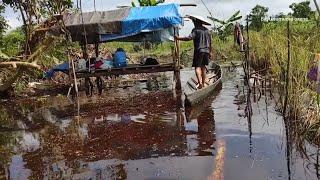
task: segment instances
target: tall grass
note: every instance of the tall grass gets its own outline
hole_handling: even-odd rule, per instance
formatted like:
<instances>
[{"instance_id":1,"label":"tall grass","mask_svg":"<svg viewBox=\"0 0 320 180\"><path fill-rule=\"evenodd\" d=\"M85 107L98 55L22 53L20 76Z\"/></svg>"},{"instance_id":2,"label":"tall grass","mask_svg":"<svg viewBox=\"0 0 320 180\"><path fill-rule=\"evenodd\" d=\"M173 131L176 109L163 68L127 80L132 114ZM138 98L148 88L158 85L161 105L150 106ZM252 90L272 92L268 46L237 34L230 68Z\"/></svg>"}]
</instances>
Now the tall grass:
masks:
<instances>
[{"instance_id":1,"label":"tall grass","mask_svg":"<svg viewBox=\"0 0 320 180\"><path fill-rule=\"evenodd\" d=\"M252 63L256 69L263 67L270 67L270 73L279 84L280 101L283 108L284 105L284 96L286 74L289 73L289 84L288 105L290 121L298 122L295 125L303 127L302 129L306 130L303 134L311 138L320 137L320 115L319 108L317 105L317 94L315 90L316 85L307 78L308 71L314 64L315 55L320 52L320 29L317 27L315 22L290 22L291 34L291 60L289 72L286 65L288 61L288 43L286 22L272 22L265 25L261 32L250 32L252 57Z\"/></svg>"}]
</instances>

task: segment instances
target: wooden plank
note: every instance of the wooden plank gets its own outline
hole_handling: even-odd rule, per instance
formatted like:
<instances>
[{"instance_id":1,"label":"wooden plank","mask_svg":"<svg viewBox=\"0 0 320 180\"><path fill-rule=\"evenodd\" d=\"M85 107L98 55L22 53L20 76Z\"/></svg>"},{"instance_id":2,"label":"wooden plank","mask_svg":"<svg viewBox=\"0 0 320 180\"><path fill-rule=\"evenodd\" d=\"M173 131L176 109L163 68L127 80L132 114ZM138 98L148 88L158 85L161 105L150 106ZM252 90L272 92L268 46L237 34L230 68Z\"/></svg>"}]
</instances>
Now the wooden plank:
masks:
<instances>
[{"instance_id":1,"label":"wooden plank","mask_svg":"<svg viewBox=\"0 0 320 180\"><path fill-rule=\"evenodd\" d=\"M190 82L187 82L187 85L192 89L196 91L197 91L197 88L193 86Z\"/></svg>"},{"instance_id":2,"label":"wooden plank","mask_svg":"<svg viewBox=\"0 0 320 180\"><path fill-rule=\"evenodd\" d=\"M191 80L196 84L194 85L198 85L199 84L197 80L195 79L193 78L195 77L191 77Z\"/></svg>"},{"instance_id":3,"label":"wooden plank","mask_svg":"<svg viewBox=\"0 0 320 180\"><path fill-rule=\"evenodd\" d=\"M187 3L185 4L180 4L180 7L197 7L197 5L195 4L190 4L192 3L188 4Z\"/></svg>"},{"instance_id":4,"label":"wooden plank","mask_svg":"<svg viewBox=\"0 0 320 180\"><path fill-rule=\"evenodd\" d=\"M93 73L85 72L77 72L77 76L78 78L95 77L103 76L118 75L133 74L150 73L165 72L170 71L174 71L174 67L173 64L169 64L171 65L167 65L149 66L129 67L123 68L116 68L105 70L97 70Z\"/></svg>"}]
</instances>

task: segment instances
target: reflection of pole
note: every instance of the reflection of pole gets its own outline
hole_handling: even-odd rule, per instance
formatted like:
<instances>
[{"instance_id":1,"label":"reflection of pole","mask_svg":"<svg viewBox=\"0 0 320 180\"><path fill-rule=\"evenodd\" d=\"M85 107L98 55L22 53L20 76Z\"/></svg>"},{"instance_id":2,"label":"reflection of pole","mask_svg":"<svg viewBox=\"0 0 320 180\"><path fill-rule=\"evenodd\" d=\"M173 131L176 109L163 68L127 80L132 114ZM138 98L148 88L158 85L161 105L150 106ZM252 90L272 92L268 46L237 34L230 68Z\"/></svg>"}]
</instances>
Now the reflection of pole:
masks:
<instances>
[{"instance_id":1,"label":"reflection of pole","mask_svg":"<svg viewBox=\"0 0 320 180\"><path fill-rule=\"evenodd\" d=\"M288 176L288 180L291 180L291 143L289 135L289 129L290 127L288 121L285 120L285 125L286 141L286 154L287 166Z\"/></svg>"},{"instance_id":2,"label":"reflection of pole","mask_svg":"<svg viewBox=\"0 0 320 180\"><path fill-rule=\"evenodd\" d=\"M185 129L183 128L185 124L186 118L186 117L181 108L179 107L177 107L177 120L176 124L177 122L177 126L181 132L183 130Z\"/></svg>"},{"instance_id":3,"label":"reflection of pole","mask_svg":"<svg viewBox=\"0 0 320 180\"><path fill-rule=\"evenodd\" d=\"M318 146L316 158L316 166L315 164L317 178L320 179L319 166L319 149L320 147Z\"/></svg>"},{"instance_id":4,"label":"reflection of pole","mask_svg":"<svg viewBox=\"0 0 320 180\"><path fill-rule=\"evenodd\" d=\"M80 120L80 102L78 97L77 102L77 116L79 122Z\"/></svg>"}]
</instances>

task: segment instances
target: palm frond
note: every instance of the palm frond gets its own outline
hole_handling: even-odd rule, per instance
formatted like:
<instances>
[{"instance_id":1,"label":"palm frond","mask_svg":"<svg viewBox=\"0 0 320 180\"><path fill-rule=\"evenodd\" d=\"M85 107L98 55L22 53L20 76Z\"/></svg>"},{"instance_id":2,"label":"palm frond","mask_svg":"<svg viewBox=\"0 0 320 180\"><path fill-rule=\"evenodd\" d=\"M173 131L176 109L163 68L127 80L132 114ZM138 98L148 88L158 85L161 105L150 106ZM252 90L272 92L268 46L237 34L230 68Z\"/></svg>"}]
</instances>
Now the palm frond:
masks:
<instances>
[{"instance_id":1,"label":"palm frond","mask_svg":"<svg viewBox=\"0 0 320 180\"><path fill-rule=\"evenodd\" d=\"M209 16L207 17L213 21L213 22L217 22L223 25L227 23L226 22L222 20L216 19L218 18L210 17Z\"/></svg>"}]
</instances>

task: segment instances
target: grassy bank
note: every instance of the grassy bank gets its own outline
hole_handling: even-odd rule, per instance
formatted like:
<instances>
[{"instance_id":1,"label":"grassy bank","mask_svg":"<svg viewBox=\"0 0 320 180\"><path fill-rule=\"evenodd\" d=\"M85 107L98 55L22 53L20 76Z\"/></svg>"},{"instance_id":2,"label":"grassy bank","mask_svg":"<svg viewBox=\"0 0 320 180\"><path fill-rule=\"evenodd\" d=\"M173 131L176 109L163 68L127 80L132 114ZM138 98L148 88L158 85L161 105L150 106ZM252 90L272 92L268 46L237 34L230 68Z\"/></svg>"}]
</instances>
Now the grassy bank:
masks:
<instances>
[{"instance_id":1,"label":"grassy bank","mask_svg":"<svg viewBox=\"0 0 320 180\"><path fill-rule=\"evenodd\" d=\"M157 58L162 62L172 62L172 54L173 42L165 42L157 44L150 45L146 44L150 47L144 48L143 43L114 42L102 44L101 48L108 48L111 52L115 52L118 47L124 48L134 63L138 62L144 57L149 57L149 56ZM218 61L238 61L243 59L243 55L237 51L237 47L234 45L233 36L228 37L225 41L219 39L217 35L213 34L213 60ZM186 67L190 67L192 63L193 55L193 41L186 41L188 42L180 41L180 53L182 65Z\"/></svg>"},{"instance_id":2,"label":"grassy bank","mask_svg":"<svg viewBox=\"0 0 320 180\"><path fill-rule=\"evenodd\" d=\"M301 134L308 137L311 140L320 137L320 117L318 97L316 90L316 83L309 80L307 75L311 67L315 66L315 61L314 60L317 53L320 53L320 29L316 26L316 22L290 22L291 36L291 58L290 69L287 68L288 56L288 43L286 22L278 22L265 24L261 32L251 32L250 34L252 53L251 58L255 69L260 69L266 67L270 68L269 72L275 81L279 83L280 102L283 108L285 104L286 73L289 73L289 81L288 108L290 112L289 117L293 118L289 120L296 126L299 126L302 130Z\"/></svg>"}]
</instances>

